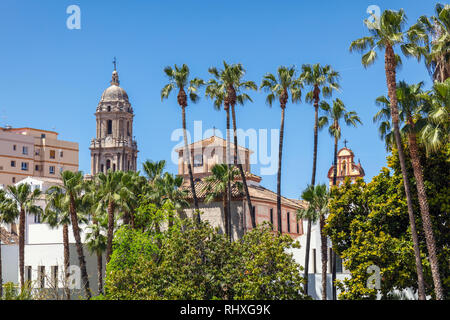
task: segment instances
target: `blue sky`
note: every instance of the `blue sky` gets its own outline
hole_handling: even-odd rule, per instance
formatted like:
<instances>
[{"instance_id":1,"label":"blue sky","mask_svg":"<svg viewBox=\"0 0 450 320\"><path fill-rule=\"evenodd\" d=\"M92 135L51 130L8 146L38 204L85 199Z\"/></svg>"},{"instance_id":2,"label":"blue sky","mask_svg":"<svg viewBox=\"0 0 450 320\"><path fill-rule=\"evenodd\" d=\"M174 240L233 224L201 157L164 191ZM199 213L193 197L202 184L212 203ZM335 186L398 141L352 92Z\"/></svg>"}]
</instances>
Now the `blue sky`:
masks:
<instances>
[{"instance_id":1,"label":"blue sky","mask_svg":"<svg viewBox=\"0 0 450 320\"><path fill-rule=\"evenodd\" d=\"M386 92L383 57L373 66L366 70L361 66L359 54L351 54L348 50L350 42L367 34L363 21L367 16L366 9L369 5L377 5L383 10L404 8L410 25L422 14L433 15L435 1L398 1L360 0L348 1L240 0L218 1L214 0L90 1L46 1L1 0L0 5L0 125L25 126L58 131L61 139L79 142L80 170L90 173L90 141L95 135L95 110L103 90L107 88L111 77L113 56L117 57L121 86L127 91L135 112L134 133L139 146L138 166L147 159L170 159L171 150L177 143L170 140L171 132L181 126L181 113L174 97L162 103L160 99L160 91L167 81L162 71L166 65L187 63L193 76L209 79L207 69L211 66L220 66L223 60L232 63L242 62L247 71L246 79L260 83L265 72L275 72L279 65L301 65L307 63L331 64L341 75L342 91L334 96L341 98L350 110L356 110L365 124L360 128L343 128L343 136L361 161L369 181L385 164L386 151L371 118L376 111L374 99ZM297 105L288 104L286 112L284 154L282 170L282 194L296 199L304 187L310 182L312 162L314 113L311 105L302 103ZM254 102L237 109L238 126L245 130L252 128L279 129L280 109L277 104L270 108L265 104L265 95L261 92L251 92ZM213 127L224 130L226 124L225 111L214 111L210 100L202 99L199 104L188 106L188 128L193 128L193 120L203 120L203 130ZM319 134L317 181L327 182L326 174L332 162L333 141L326 131ZM425 81L427 88L431 81L424 65L405 58L397 79L412 82ZM81 30L69 30L66 26L66 8L73 3L81 7ZM263 176L262 185L276 191L276 175ZM168 171L176 173L176 165L168 161ZM254 165L252 171L259 174L259 165Z\"/></svg>"}]
</instances>

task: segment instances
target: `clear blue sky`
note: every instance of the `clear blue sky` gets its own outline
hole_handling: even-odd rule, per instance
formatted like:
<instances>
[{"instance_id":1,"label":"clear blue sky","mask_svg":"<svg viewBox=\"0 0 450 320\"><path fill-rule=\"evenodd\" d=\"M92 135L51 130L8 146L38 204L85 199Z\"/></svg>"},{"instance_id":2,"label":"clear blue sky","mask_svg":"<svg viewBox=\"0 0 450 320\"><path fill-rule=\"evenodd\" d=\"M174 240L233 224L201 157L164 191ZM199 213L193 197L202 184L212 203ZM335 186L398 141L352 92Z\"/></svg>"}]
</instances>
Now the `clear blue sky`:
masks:
<instances>
[{"instance_id":1,"label":"clear blue sky","mask_svg":"<svg viewBox=\"0 0 450 320\"><path fill-rule=\"evenodd\" d=\"M275 72L278 65L313 63L330 64L341 73L342 92L335 96L343 100L349 109L357 110L365 125L358 128L343 128L343 137L349 140L349 146L360 159L369 181L385 164L386 151L371 118L376 110L374 99L386 92L382 55L375 65L366 70L361 66L359 54L350 54L348 48L351 41L368 34L362 22L367 17L366 8L373 3L383 9L405 9L410 24L422 14L433 15L435 1L403 1L355 0L351 1L245 0L218 1L214 0L91 1L45 1L1 0L0 6L0 125L27 126L58 131L61 139L79 142L80 169L86 173L90 172L89 142L95 135L95 110L103 90L109 86L113 56L117 57L121 86L127 91L135 112L134 130L139 149L138 166L146 159L170 159L170 153L176 142L169 141L172 131L181 126L181 115L174 96L163 104L160 99L160 90L167 81L161 70L167 65L187 63L193 75L208 79L207 67L220 65L224 59L230 63L242 63L247 70L247 79L259 83L266 72ZM313 135L313 107L303 103L296 105L289 104L286 112L284 156L282 176L282 194L297 199L300 193L310 180L312 163ZM279 128L280 108L276 105L270 109L264 102L264 93L251 93L254 102L237 110L238 126L244 129ZM188 106L188 128L192 128L194 120L202 120L204 129L214 126L223 130L226 124L224 111L215 111L208 100L202 99L200 103ZM326 173L332 163L333 141L324 130L319 136L317 181L327 182ZM406 58L397 78L411 82L425 81L428 88L431 81L424 66ZM81 30L69 30L66 26L66 9L71 3L81 7ZM276 191L276 175L263 176L262 185ZM176 165L168 161L168 170L176 173ZM259 166L254 164L253 171L258 174Z\"/></svg>"}]
</instances>

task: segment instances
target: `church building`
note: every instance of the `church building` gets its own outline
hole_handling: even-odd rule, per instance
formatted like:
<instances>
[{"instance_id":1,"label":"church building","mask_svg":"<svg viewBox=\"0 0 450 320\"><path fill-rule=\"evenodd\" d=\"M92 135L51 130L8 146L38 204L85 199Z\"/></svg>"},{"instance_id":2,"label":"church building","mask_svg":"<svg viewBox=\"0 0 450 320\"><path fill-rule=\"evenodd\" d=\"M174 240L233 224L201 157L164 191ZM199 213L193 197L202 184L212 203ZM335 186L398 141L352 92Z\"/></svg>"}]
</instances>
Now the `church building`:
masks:
<instances>
[{"instance_id":1,"label":"church building","mask_svg":"<svg viewBox=\"0 0 450 320\"><path fill-rule=\"evenodd\" d=\"M130 103L126 91L119 86L119 77L114 61L114 69L112 76L111 84L103 93L99 102L95 113L96 119L96 137L92 139L90 147L91 153L91 176L100 172L106 173L110 169L113 171L137 171L137 144L133 137L133 109Z\"/></svg>"}]
</instances>

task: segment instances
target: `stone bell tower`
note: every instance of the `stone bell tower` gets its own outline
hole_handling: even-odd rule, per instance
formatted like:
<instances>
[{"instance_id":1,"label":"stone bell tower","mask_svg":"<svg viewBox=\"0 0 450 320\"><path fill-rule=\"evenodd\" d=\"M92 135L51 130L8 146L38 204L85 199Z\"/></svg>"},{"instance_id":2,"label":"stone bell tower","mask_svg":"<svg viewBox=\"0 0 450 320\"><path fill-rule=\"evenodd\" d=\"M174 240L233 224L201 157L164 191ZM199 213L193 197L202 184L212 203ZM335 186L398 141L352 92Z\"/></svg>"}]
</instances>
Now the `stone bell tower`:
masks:
<instances>
[{"instance_id":1,"label":"stone bell tower","mask_svg":"<svg viewBox=\"0 0 450 320\"><path fill-rule=\"evenodd\" d=\"M134 114L126 92L119 85L119 77L116 68L116 62L114 59L114 69L112 76L111 84L103 93L99 102L95 113L96 119L96 138L92 139L90 147L91 153L91 174L94 175L100 172L106 173L108 170L117 171L137 171L137 144L133 137L133 120Z\"/></svg>"}]
</instances>

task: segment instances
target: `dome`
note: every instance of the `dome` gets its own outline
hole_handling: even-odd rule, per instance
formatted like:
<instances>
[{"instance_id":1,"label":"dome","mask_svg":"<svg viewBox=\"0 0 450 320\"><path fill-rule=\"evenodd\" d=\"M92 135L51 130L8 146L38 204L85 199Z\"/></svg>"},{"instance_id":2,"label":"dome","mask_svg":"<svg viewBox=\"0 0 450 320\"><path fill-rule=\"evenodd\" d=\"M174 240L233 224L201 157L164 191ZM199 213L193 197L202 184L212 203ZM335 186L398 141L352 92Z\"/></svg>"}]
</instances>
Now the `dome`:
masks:
<instances>
[{"instance_id":1,"label":"dome","mask_svg":"<svg viewBox=\"0 0 450 320\"><path fill-rule=\"evenodd\" d=\"M104 91L101 97L101 102L111 101L115 101L119 100L128 102L128 96L125 90L120 87L117 85L113 84Z\"/></svg>"}]
</instances>

